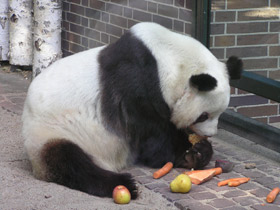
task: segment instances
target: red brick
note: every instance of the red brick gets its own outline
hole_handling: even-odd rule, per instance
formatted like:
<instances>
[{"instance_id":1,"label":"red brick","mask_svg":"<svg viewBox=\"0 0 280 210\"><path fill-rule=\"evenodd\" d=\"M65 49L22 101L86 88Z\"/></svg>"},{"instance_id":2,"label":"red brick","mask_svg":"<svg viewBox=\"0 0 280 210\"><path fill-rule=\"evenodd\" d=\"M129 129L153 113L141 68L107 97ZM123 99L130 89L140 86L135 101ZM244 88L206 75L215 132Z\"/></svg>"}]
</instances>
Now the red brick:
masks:
<instances>
[{"instance_id":1,"label":"red brick","mask_svg":"<svg viewBox=\"0 0 280 210\"><path fill-rule=\"evenodd\" d=\"M156 2L167 4L169 4L173 5L173 0L153 0Z\"/></svg>"},{"instance_id":2,"label":"red brick","mask_svg":"<svg viewBox=\"0 0 280 210\"><path fill-rule=\"evenodd\" d=\"M269 55L272 56L280 56L280 46L270 46L269 49Z\"/></svg>"},{"instance_id":3,"label":"red brick","mask_svg":"<svg viewBox=\"0 0 280 210\"><path fill-rule=\"evenodd\" d=\"M176 20L173 21L174 29L174 30L180 32L184 32L184 22Z\"/></svg>"},{"instance_id":4,"label":"red brick","mask_svg":"<svg viewBox=\"0 0 280 210\"><path fill-rule=\"evenodd\" d=\"M86 8L85 12L85 16L89 18L96 19L100 20L101 18L101 12L100 11L88 8Z\"/></svg>"},{"instance_id":5,"label":"red brick","mask_svg":"<svg viewBox=\"0 0 280 210\"><path fill-rule=\"evenodd\" d=\"M191 23L185 23L185 34L188 34L193 36L194 32L193 31L193 27Z\"/></svg>"},{"instance_id":6,"label":"red brick","mask_svg":"<svg viewBox=\"0 0 280 210\"><path fill-rule=\"evenodd\" d=\"M145 0L140 0L142 1L136 0L130 0L129 2L129 6L133 8L135 8L143 10L147 10L147 1Z\"/></svg>"},{"instance_id":7,"label":"red brick","mask_svg":"<svg viewBox=\"0 0 280 210\"><path fill-rule=\"evenodd\" d=\"M231 1L233 0L229 1L228 0L227 8L230 9L236 9L253 8L261 8L269 6L267 0L237 0Z\"/></svg>"},{"instance_id":8,"label":"red brick","mask_svg":"<svg viewBox=\"0 0 280 210\"><path fill-rule=\"evenodd\" d=\"M192 12L190 10L186 9L181 9L180 7L179 12L179 19L184 21L188 21L191 22L192 20Z\"/></svg>"},{"instance_id":9,"label":"red brick","mask_svg":"<svg viewBox=\"0 0 280 210\"><path fill-rule=\"evenodd\" d=\"M112 3L120 4L121 5L126 5L124 6L128 5L128 0L111 0ZM109 0L107 0L107 1L108 1Z\"/></svg>"},{"instance_id":10,"label":"red brick","mask_svg":"<svg viewBox=\"0 0 280 210\"><path fill-rule=\"evenodd\" d=\"M97 0L89 0L89 7L95 9L105 11L105 3L101 1Z\"/></svg>"},{"instance_id":11,"label":"red brick","mask_svg":"<svg viewBox=\"0 0 280 210\"><path fill-rule=\"evenodd\" d=\"M152 15L149 13L136 10L133 10L133 19L141 21L151 21L152 19Z\"/></svg>"},{"instance_id":12,"label":"red brick","mask_svg":"<svg viewBox=\"0 0 280 210\"><path fill-rule=\"evenodd\" d=\"M270 31L273 32L279 32L280 26L280 22L270 22Z\"/></svg>"},{"instance_id":13,"label":"red brick","mask_svg":"<svg viewBox=\"0 0 280 210\"><path fill-rule=\"evenodd\" d=\"M128 18L132 18L132 9L130 8L124 8L124 11L123 12L125 17Z\"/></svg>"},{"instance_id":14,"label":"red brick","mask_svg":"<svg viewBox=\"0 0 280 210\"><path fill-rule=\"evenodd\" d=\"M148 2L148 11L154 13L158 12L157 11L157 4L152 2Z\"/></svg>"},{"instance_id":15,"label":"red brick","mask_svg":"<svg viewBox=\"0 0 280 210\"><path fill-rule=\"evenodd\" d=\"M113 15L111 13L110 18L110 23L111 23L118 26L125 28L127 28L127 18L124 18L119 16Z\"/></svg>"},{"instance_id":16,"label":"red brick","mask_svg":"<svg viewBox=\"0 0 280 210\"><path fill-rule=\"evenodd\" d=\"M262 46L258 47L241 47L227 48L226 51L226 57L229 57L233 55L241 57L241 58L250 57L267 56L267 46Z\"/></svg>"},{"instance_id":17,"label":"red brick","mask_svg":"<svg viewBox=\"0 0 280 210\"><path fill-rule=\"evenodd\" d=\"M88 3L89 5L88 1L90 0L82 0L82 5L88 7Z\"/></svg>"},{"instance_id":18,"label":"red brick","mask_svg":"<svg viewBox=\"0 0 280 210\"><path fill-rule=\"evenodd\" d=\"M267 124L268 122L268 117L253 117L253 119L259 122Z\"/></svg>"},{"instance_id":19,"label":"red brick","mask_svg":"<svg viewBox=\"0 0 280 210\"><path fill-rule=\"evenodd\" d=\"M70 7L70 4L64 1L62 3L62 7L63 11L69 11Z\"/></svg>"},{"instance_id":20,"label":"red brick","mask_svg":"<svg viewBox=\"0 0 280 210\"><path fill-rule=\"evenodd\" d=\"M192 10L193 6L193 0L185 0L185 8Z\"/></svg>"},{"instance_id":21,"label":"red brick","mask_svg":"<svg viewBox=\"0 0 280 210\"><path fill-rule=\"evenodd\" d=\"M81 0L71 0L71 3L80 4Z\"/></svg>"},{"instance_id":22,"label":"red brick","mask_svg":"<svg viewBox=\"0 0 280 210\"><path fill-rule=\"evenodd\" d=\"M237 45L252 45L269 44L278 44L279 42L279 34L255 34L253 35L238 35L237 38Z\"/></svg>"},{"instance_id":23,"label":"red brick","mask_svg":"<svg viewBox=\"0 0 280 210\"><path fill-rule=\"evenodd\" d=\"M83 47L83 46L75 44L76 43L69 43L69 51L74 52L75 53L80 52L86 49Z\"/></svg>"},{"instance_id":24,"label":"red brick","mask_svg":"<svg viewBox=\"0 0 280 210\"><path fill-rule=\"evenodd\" d=\"M88 18L86 18L82 17L81 22L82 26L87 27L88 27L88 26L89 21Z\"/></svg>"},{"instance_id":25,"label":"red brick","mask_svg":"<svg viewBox=\"0 0 280 210\"><path fill-rule=\"evenodd\" d=\"M98 42L99 41L89 39L88 42L89 40L88 46L89 44L89 48L93 48L97 47L102 46L102 43Z\"/></svg>"},{"instance_id":26,"label":"red brick","mask_svg":"<svg viewBox=\"0 0 280 210\"><path fill-rule=\"evenodd\" d=\"M79 25L73 24L71 22L70 27L70 31L71 31L78 34L83 35L84 35L84 27L83 27Z\"/></svg>"},{"instance_id":27,"label":"red brick","mask_svg":"<svg viewBox=\"0 0 280 210\"><path fill-rule=\"evenodd\" d=\"M103 33L101 33L101 41L104 43L108 44L109 42L109 36L107 34Z\"/></svg>"},{"instance_id":28,"label":"red brick","mask_svg":"<svg viewBox=\"0 0 280 210\"><path fill-rule=\"evenodd\" d=\"M89 38L94 39L99 41L100 39L100 32L99 31L87 28L85 28L85 36Z\"/></svg>"},{"instance_id":29,"label":"red brick","mask_svg":"<svg viewBox=\"0 0 280 210\"><path fill-rule=\"evenodd\" d=\"M269 117L269 123L276 123L280 122L280 116L277 116L273 117Z\"/></svg>"},{"instance_id":30,"label":"red brick","mask_svg":"<svg viewBox=\"0 0 280 210\"><path fill-rule=\"evenodd\" d=\"M163 26L168 27L166 28L172 29L172 19L164 17L157 15L153 15L153 22L158 23Z\"/></svg>"},{"instance_id":31,"label":"red brick","mask_svg":"<svg viewBox=\"0 0 280 210\"><path fill-rule=\"evenodd\" d=\"M237 109L238 112L246 116L250 117L265 116L276 115L278 112L278 106L276 105L268 105L264 106L260 106L242 107Z\"/></svg>"},{"instance_id":32,"label":"red brick","mask_svg":"<svg viewBox=\"0 0 280 210\"><path fill-rule=\"evenodd\" d=\"M212 3L211 8L213 11L216 10L220 10L225 9L225 0L212 0Z\"/></svg>"},{"instance_id":33,"label":"red brick","mask_svg":"<svg viewBox=\"0 0 280 210\"><path fill-rule=\"evenodd\" d=\"M236 12L234 11L216 11L215 14L215 22L230 22L235 21L236 16Z\"/></svg>"},{"instance_id":34,"label":"red brick","mask_svg":"<svg viewBox=\"0 0 280 210\"><path fill-rule=\"evenodd\" d=\"M213 24L213 23L210 25L211 29L211 35L222 34L224 34L225 25L223 24Z\"/></svg>"},{"instance_id":35,"label":"red brick","mask_svg":"<svg viewBox=\"0 0 280 210\"><path fill-rule=\"evenodd\" d=\"M81 17L79 15L71 13L66 13L66 20L68 20L68 21L73 23L80 24L81 22Z\"/></svg>"},{"instance_id":36,"label":"red brick","mask_svg":"<svg viewBox=\"0 0 280 210\"><path fill-rule=\"evenodd\" d=\"M85 11L85 8L84 7L73 4L71 4L70 7L70 11L77 14L82 15L84 15Z\"/></svg>"},{"instance_id":37,"label":"red brick","mask_svg":"<svg viewBox=\"0 0 280 210\"><path fill-rule=\"evenodd\" d=\"M69 32L68 34L67 32L67 40L71 42L73 42L79 44L81 43L81 36L74 34Z\"/></svg>"},{"instance_id":38,"label":"red brick","mask_svg":"<svg viewBox=\"0 0 280 210\"><path fill-rule=\"evenodd\" d=\"M270 20L279 19L279 9L275 9L269 8L267 9L258 10L240 11L238 13L238 21L244 21L261 20Z\"/></svg>"},{"instance_id":39,"label":"red brick","mask_svg":"<svg viewBox=\"0 0 280 210\"><path fill-rule=\"evenodd\" d=\"M255 95L244 95L246 96L241 96L231 97L229 106L234 106L234 107L247 105L251 105L266 104L268 103L268 99Z\"/></svg>"},{"instance_id":40,"label":"red brick","mask_svg":"<svg viewBox=\"0 0 280 210\"><path fill-rule=\"evenodd\" d=\"M215 48L217 49L213 48L211 49L210 49L213 54L214 54L216 58L220 59L224 59L224 53L225 49L224 48L220 49L222 48Z\"/></svg>"},{"instance_id":41,"label":"red brick","mask_svg":"<svg viewBox=\"0 0 280 210\"><path fill-rule=\"evenodd\" d=\"M106 32L106 23L96 20L90 20L89 23L91 29L94 29L101 32Z\"/></svg>"},{"instance_id":42,"label":"red brick","mask_svg":"<svg viewBox=\"0 0 280 210\"><path fill-rule=\"evenodd\" d=\"M215 45L216 47L225 46L231 46L235 45L235 36L215 36Z\"/></svg>"},{"instance_id":43,"label":"red brick","mask_svg":"<svg viewBox=\"0 0 280 210\"><path fill-rule=\"evenodd\" d=\"M64 50L68 51L69 49L69 42L63 39L62 38L61 44L61 48Z\"/></svg>"},{"instance_id":44,"label":"red brick","mask_svg":"<svg viewBox=\"0 0 280 210\"><path fill-rule=\"evenodd\" d=\"M257 59L249 59L243 60L245 70L246 69L264 69L273 68L277 68L278 59L276 58L261 58Z\"/></svg>"},{"instance_id":45,"label":"red brick","mask_svg":"<svg viewBox=\"0 0 280 210\"><path fill-rule=\"evenodd\" d=\"M118 15L122 15L123 7L119 5L108 3L106 3L106 11L109 13L117 14Z\"/></svg>"},{"instance_id":46,"label":"red brick","mask_svg":"<svg viewBox=\"0 0 280 210\"><path fill-rule=\"evenodd\" d=\"M274 71L269 71L269 78L276 80L280 80L280 71L278 70Z\"/></svg>"},{"instance_id":47,"label":"red brick","mask_svg":"<svg viewBox=\"0 0 280 210\"><path fill-rule=\"evenodd\" d=\"M121 28L110 24L106 24L106 32L115 36L120 37L122 34L122 30Z\"/></svg>"},{"instance_id":48,"label":"red brick","mask_svg":"<svg viewBox=\"0 0 280 210\"><path fill-rule=\"evenodd\" d=\"M266 22L255 22L251 23L228 23L227 26L227 33L248 33L263 32L267 32L268 30L268 23Z\"/></svg>"}]
</instances>

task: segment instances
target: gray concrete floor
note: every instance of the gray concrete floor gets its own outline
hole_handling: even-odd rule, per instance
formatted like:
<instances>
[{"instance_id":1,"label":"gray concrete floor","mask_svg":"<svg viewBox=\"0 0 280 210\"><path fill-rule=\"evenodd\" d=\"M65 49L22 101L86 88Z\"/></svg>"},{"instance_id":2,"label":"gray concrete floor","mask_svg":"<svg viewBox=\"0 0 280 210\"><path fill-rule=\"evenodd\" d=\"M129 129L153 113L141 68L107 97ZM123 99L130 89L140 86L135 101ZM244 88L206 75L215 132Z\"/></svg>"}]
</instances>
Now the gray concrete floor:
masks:
<instances>
[{"instance_id":1,"label":"gray concrete floor","mask_svg":"<svg viewBox=\"0 0 280 210\"><path fill-rule=\"evenodd\" d=\"M268 192L274 187L280 187L280 179L279 175L280 167L279 163L273 160L280 160L279 154L244 139L235 134L220 129L216 137L211 138L215 153L208 167L209 168L214 167L215 159L221 159L228 160L236 164L232 172L222 174L201 185L193 185L191 191L186 194L171 193L169 189L169 183L179 174L186 169L174 169L168 174L162 178L157 180L152 178L153 169L142 167L135 167L125 170L133 174L139 185L139 198L126 205L121 205L114 204L112 198L100 198L54 184L38 180L33 177L31 171L31 167L23 147L23 139L21 135L21 117L22 109L28 86L30 80L26 79L27 74L19 73L10 73L1 69L0 70L0 183L0 210L13 209L13 210L34 209L119 209L189 209L193 210L197 209L201 210L222 209L232 210L245 209L280 209L280 194L272 205L265 202L265 198ZM239 177L240 176L250 177L252 181L234 188L226 187L217 187L217 182L227 178ZM256 163L256 169L245 169L245 163Z\"/></svg>"}]
</instances>

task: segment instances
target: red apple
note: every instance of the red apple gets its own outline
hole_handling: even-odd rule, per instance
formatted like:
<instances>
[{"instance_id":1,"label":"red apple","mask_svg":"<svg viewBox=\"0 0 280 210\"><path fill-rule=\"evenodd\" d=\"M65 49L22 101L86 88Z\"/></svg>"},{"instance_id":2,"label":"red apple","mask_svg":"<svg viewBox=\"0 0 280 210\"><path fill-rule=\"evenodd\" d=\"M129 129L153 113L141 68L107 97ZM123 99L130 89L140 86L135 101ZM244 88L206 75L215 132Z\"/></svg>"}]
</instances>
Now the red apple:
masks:
<instances>
[{"instance_id":1,"label":"red apple","mask_svg":"<svg viewBox=\"0 0 280 210\"><path fill-rule=\"evenodd\" d=\"M113 198L115 203L120 204L127 204L129 203L131 199L131 195L129 191L126 187L122 185L119 185L115 187L113 191Z\"/></svg>"}]
</instances>

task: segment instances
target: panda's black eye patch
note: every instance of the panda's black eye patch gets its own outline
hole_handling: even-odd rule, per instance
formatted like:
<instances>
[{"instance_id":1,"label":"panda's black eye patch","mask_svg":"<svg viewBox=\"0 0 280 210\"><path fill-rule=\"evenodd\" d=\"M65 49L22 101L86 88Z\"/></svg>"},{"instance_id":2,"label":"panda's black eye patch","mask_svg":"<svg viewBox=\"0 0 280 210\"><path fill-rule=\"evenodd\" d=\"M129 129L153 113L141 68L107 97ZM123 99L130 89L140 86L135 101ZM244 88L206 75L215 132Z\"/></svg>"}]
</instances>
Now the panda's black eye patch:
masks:
<instances>
[{"instance_id":1,"label":"panda's black eye patch","mask_svg":"<svg viewBox=\"0 0 280 210\"><path fill-rule=\"evenodd\" d=\"M205 121L209 118L209 114L207 112L203 112L196 120L193 124L200 123Z\"/></svg>"}]
</instances>

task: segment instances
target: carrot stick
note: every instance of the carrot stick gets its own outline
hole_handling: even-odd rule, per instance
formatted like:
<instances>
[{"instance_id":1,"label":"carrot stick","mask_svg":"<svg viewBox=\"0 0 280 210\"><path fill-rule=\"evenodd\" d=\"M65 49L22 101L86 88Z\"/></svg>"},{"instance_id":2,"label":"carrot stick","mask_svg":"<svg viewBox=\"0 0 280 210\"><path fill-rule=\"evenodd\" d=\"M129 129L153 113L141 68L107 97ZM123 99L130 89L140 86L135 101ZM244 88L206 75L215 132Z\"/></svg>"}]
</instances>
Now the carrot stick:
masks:
<instances>
[{"instance_id":1,"label":"carrot stick","mask_svg":"<svg viewBox=\"0 0 280 210\"><path fill-rule=\"evenodd\" d=\"M215 171L214 176L217 175L221 174L222 172L222 168L220 167L216 167L218 168L214 168L202 170L196 170L185 172L184 173L188 175L204 171L214 171L214 173Z\"/></svg>"},{"instance_id":2,"label":"carrot stick","mask_svg":"<svg viewBox=\"0 0 280 210\"><path fill-rule=\"evenodd\" d=\"M173 163L171 162L167 162L162 168L154 172L153 177L153 178L157 179L167 174L173 167Z\"/></svg>"},{"instance_id":3,"label":"carrot stick","mask_svg":"<svg viewBox=\"0 0 280 210\"><path fill-rule=\"evenodd\" d=\"M237 181L241 183L240 184L248 182L250 179L251 178L244 177L240 177L238 178L233 178L225 180L219 182L218 185L219 187L222 186L228 185L229 182L233 182Z\"/></svg>"},{"instance_id":4,"label":"carrot stick","mask_svg":"<svg viewBox=\"0 0 280 210\"><path fill-rule=\"evenodd\" d=\"M266 201L270 203L272 203L275 199L277 195L280 191L280 188L278 187L274 188L267 196Z\"/></svg>"}]
</instances>

